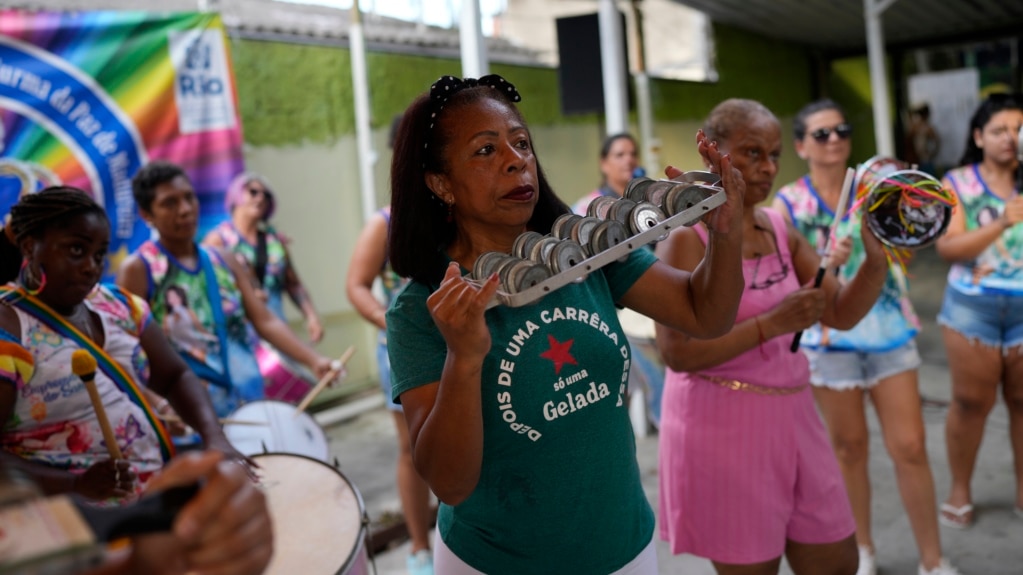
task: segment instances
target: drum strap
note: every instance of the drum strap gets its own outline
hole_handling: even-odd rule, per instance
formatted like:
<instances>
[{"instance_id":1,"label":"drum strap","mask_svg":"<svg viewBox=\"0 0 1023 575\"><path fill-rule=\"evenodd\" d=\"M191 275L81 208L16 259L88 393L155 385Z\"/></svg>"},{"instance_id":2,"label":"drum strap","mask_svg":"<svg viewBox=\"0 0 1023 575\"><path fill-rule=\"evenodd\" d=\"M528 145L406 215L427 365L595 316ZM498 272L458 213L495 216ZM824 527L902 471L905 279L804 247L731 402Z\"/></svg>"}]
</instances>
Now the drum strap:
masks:
<instances>
[{"instance_id":1,"label":"drum strap","mask_svg":"<svg viewBox=\"0 0 1023 575\"><path fill-rule=\"evenodd\" d=\"M99 368L130 400L141 408L150 424L156 432L164 461L169 461L174 455L173 444L162 422L148 403L141 389L123 367L104 350L61 315L53 310L39 299L19 287L7 285L0 287L0 298L7 304L15 306L36 318L62 336L75 342L78 346L87 351L96 359ZM13 294L16 297L6 297Z\"/></svg>"},{"instance_id":2,"label":"drum strap","mask_svg":"<svg viewBox=\"0 0 1023 575\"><path fill-rule=\"evenodd\" d=\"M254 272L260 287L264 287L268 261L267 233L261 229L257 231L257 242L255 252Z\"/></svg>"},{"instance_id":3,"label":"drum strap","mask_svg":"<svg viewBox=\"0 0 1023 575\"><path fill-rule=\"evenodd\" d=\"M210 254L201 246L197 246L198 259L203 273L207 299L208 299L213 316L216 334L220 344L220 352L223 369L223 373L216 378L207 379L211 383L220 384L227 383L224 387L231 388L233 379L231 380L228 347L228 341L222 301L216 276ZM212 371L204 365L205 370L195 372L201 377ZM199 362L189 362L191 368L195 368Z\"/></svg>"}]
</instances>

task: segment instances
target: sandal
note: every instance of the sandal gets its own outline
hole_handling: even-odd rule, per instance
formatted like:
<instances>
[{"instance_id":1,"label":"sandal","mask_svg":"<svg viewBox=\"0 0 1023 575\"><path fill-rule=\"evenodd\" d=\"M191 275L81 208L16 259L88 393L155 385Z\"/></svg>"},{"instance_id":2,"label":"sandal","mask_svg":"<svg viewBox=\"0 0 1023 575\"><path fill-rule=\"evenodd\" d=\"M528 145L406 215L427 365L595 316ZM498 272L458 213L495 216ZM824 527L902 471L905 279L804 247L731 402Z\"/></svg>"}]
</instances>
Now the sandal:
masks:
<instances>
[{"instance_id":1,"label":"sandal","mask_svg":"<svg viewBox=\"0 0 1023 575\"><path fill-rule=\"evenodd\" d=\"M969 503L960 507L956 507L947 503L943 503L940 507L939 521L943 525L957 529L968 529L972 524L974 519L973 515L974 507Z\"/></svg>"}]
</instances>

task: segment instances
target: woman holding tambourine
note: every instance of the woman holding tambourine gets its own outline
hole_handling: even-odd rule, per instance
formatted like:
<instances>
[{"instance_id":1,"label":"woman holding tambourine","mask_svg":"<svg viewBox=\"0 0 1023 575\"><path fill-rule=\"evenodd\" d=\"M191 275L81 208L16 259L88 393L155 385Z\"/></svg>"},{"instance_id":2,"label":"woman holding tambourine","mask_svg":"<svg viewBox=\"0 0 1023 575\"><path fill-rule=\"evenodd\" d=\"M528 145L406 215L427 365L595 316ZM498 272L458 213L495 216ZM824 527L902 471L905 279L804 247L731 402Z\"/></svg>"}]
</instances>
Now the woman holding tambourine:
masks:
<instances>
[{"instance_id":1,"label":"woman holding tambourine","mask_svg":"<svg viewBox=\"0 0 1023 575\"><path fill-rule=\"evenodd\" d=\"M942 558L933 478L928 462L918 386L918 368L921 362L914 339L920 325L910 302L904 275L899 264L893 261L879 299L867 315L851 330L837 330L818 323L805 331L800 342L809 360L815 399L826 422L843 475L857 525L856 536L860 552L859 575L876 574L871 526L868 456L869 437L865 410L867 394L877 411L888 452L893 460L902 498L920 553L920 574L945 575L957 572ZM852 128L840 107L834 101L822 100L804 106L794 120L795 150L809 165L809 174L779 189L773 205L795 225L818 251L830 251L831 263L843 282L850 280L865 259L859 228L868 224L894 254L892 247L922 246L942 232L948 216L944 206L938 202L933 220L911 228L898 200L917 201L922 197L907 192L939 193L935 179L920 172L906 173L906 164L888 158L873 158L861 166L852 182L859 200L855 211L836 214L851 151ZM892 205L875 197L877 190L891 193ZM833 238L828 238L834 218L840 218ZM898 171L905 179L890 175Z\"/></svg>"}]
</instances>

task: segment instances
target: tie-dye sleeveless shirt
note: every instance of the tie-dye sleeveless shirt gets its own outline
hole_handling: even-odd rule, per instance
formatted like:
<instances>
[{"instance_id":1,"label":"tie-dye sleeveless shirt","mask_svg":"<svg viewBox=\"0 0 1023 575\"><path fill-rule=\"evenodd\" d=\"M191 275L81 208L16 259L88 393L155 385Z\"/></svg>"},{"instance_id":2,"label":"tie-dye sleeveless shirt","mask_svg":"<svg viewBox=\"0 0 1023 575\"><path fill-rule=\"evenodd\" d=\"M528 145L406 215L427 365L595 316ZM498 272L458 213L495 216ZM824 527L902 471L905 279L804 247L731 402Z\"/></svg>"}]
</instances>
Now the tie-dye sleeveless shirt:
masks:
<instances>
[{"instance_id":1,"label":"tie-dye sleeveless shirt","mask_svg":"<svg viewBox=\"0 0 1023 575\"><path fill-rule=\"evenodd\" d=\"M864 318L852 330L839 330L817 324L804 331L800 344L811 349L874 352L883 352L898 348L912 339L919 330L919 321L909 300L905 277L896 265L890 265L885 285L876 303ZM798 180L779 189L777 194L787 208L791 221L820 254L835 214L819 196L807 175ZM836 231L836 237L851 237L853 241L849 260L839 269L839 277L844 284L854 276L866 257L860 234L861 219L857 214L843 218Z\"/></svg>"}]
</instances>

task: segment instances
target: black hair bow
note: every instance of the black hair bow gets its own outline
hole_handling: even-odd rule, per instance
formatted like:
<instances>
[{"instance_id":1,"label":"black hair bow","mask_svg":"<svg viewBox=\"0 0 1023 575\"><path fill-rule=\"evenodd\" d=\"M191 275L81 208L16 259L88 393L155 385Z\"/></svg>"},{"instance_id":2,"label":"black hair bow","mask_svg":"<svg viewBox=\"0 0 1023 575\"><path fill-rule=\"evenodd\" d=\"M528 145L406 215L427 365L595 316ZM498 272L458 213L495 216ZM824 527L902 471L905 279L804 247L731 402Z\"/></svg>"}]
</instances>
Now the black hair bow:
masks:
<instances>
[{"instance_id":1,"label":"black hair bow","mask_svg":"<svg viewBox=\"0 0 1023 575\"><path fill-rule=\"evenodd\" d=\"M504 94L513 102L521 102L521 97L513 85L498 74L489 74L478 79L472 78L459 78L452 76L443 76L430 87L430 98L438 108L442 107L451 96L465 88L480 86L488 86L497 90Z\"/></svg>"}]
</instances>

